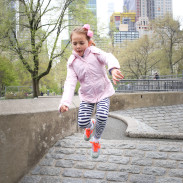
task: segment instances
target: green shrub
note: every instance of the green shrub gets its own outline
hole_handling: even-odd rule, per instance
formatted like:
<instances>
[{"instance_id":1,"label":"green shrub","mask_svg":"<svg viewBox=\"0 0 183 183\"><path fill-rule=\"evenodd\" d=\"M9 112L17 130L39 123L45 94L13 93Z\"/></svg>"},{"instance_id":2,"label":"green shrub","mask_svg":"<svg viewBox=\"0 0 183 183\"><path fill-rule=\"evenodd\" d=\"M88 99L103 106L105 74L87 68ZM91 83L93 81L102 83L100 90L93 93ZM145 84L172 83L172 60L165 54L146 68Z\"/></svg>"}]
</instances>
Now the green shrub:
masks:
<instances>
[{"instance_id":1,"label":"green shrub","mask_svg":"<svg viewBox=\"0 0 183 183\"><path fill-rule=\"evenodd\" d=\"M33 96L34 95L30 94L23 92L14 92L16 93L11 92L7 92L5 96L5 99L19 99L32 98Z\"/></svg>"}]
</instances>

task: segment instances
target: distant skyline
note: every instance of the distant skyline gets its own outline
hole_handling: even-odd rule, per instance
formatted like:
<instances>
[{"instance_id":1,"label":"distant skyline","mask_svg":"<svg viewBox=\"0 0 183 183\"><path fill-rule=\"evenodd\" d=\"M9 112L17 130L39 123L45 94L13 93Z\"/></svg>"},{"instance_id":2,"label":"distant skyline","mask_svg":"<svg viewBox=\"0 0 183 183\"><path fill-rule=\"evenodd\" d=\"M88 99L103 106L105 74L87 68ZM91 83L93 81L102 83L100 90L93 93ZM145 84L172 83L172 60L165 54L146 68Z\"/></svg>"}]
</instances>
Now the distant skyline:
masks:
<instances>
[{"instance_id":1,"label":"distant skyline","mask_svg":"<svg viewBox=\"0 0 183 183\"><path fill-rule=\"evenodd\" d=\"M110 3L114 3L114 11L117 12L123 12L123 0L97 0L97 9L98 25L100 30L100 27L104 27L107 29L104 29L104 36L108 31L108 13L108 4ZM173 12L173 16L175 19L179 19L181 23L181 27L183 27L183 11L182 9L183 5L183 1L181 0L172 0Z\"/></svg>"}]
</instances>

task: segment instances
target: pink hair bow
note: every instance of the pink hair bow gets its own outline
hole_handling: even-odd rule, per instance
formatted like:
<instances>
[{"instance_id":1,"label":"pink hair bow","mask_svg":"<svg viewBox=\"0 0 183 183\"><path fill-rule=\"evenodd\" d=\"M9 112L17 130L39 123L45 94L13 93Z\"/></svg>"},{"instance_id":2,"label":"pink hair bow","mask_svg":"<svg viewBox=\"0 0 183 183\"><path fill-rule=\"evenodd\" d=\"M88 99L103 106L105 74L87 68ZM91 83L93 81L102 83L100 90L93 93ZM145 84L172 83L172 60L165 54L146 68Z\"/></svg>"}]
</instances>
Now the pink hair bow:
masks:
<instances>
[{"instance_id":1,"label":"pink hair bow","mask_svg":"<svg viewBox=\"0 0 183 183\"><path fill-rule=\"evenodd\" d=\"M90 30L90 25L88 24L86 24L82 27L87 30L88 30L87 35L87 36L92 37L93 37L93 31Z\"/></svg>"}]
</instances>

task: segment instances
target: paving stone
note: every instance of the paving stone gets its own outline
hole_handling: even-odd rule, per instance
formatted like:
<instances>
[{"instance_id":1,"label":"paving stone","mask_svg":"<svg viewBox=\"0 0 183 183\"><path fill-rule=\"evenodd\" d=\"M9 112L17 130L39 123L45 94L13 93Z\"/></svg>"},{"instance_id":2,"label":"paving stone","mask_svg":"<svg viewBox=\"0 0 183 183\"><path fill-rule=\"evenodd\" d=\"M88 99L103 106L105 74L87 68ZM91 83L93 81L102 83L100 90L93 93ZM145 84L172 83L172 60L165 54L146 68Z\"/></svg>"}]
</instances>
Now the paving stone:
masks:
<instances>
[{"instance_id":1,"label":"paving stone","mask_svg":"<svg viewBox=\"0 0 183 183\"><path fill-rule=\"evenodd\" d=\"M117 148L124 149L135 149L136 147L136 145L134 144L120 144L120 143L116 145Z\"/></svg>"},{"instance_id":2,"label":"paving stone","mask_svg":"<svg viewBox=\"0 0 183 183\"><path fill-rule=\"evenodd\" d=\"M84 182L87 183L109 183L107 181L103 180L92 179L88 179Z\"/></svg>"},{"instance_id":3,"label":"paving stone","mask_svg":"<svg viewBox=\"0 0 183 183\"><path fill-rule=\"evenodd\" d=\"M59 167L41 167L40 171L40 175L45 175L56 176L60 174L61 170Z\"/></svg>"},{"instance_id":4,"label":"paving stone","mask_svg":"<svg viewBox=\"0 0 183 183\"><path fill-rule=\"evenodd\" d=\"M183 178L183 173L182 169L172 169L174 170L170 170L169 175L173 177L179 177Z\"/></svg>"},{"instance_id":5,"label":"paving stone","mask_svg":"<svg viewBox=\"0 0 183 183\"><path fill-rule=\"evenodd\" d=\"M147 158L160 159L167 159L168 155L167 153L161 152L147 152L146 155Z\"/></svg>"},{"instance_id":6,"label":"paving stone","mask_svg":"<svg viewBox=\"0 0 183 183\"><path fill-rule=\"evenodd\" d=\"M65 177L72 177L73 179L73 177L77 178L81 178L83 174L83 171L82 170L72 169L64 169L62 175Z\"/></svg>"},{"instance_id":7,"label":"paving stone","mask_svg":"<svg viewBox=\"0 0 183 183\"><path fill-rule=\"evenodd\" d=\"M157 181L155 182L160 183L182 183L183 182L182 179L178 178L164 178L166 177L161 178L157 177Z\"/></svg>"},{"instance_id":8,"label":"paving stone","mask_svg":"<svg viewBox=\"0 0 183 183\"><path fill-rule=\"evenodd\" d=\"M131 183L155 183L156 181L156 177L155 176L147 175L139 175L135 174L137 175L131 175L129 180L130 180Z\"/></svg>"},{"instance_id":9,"label":"paving stone","mask_svg":"<svg viewBox=\"0 0 183 183\"><path fill-rule=\"evenodd\" d=\"M75 166L75 168L80 169L88 169L93 170L95 167L96 163L90 162L78 162Z\"/></svg>"},{"instance_id":10,"label":"paving stone","mask_svg":"<svg viewBox=\"0 0 183 183\"><path fill-rule=\"evenodd\" d=\"M121 156L123 154L123 150L117 149L105 149L101 151L103 152L102 153L105 155L110 155Z\"/></svg>"},{"instance_id":11,"label":"paving stone","mask_svg":"<svg viewBox=\"0 0 183 183\"><path fill-rule=\"evenodd\" d=\"M117 170L119 165L118 164L110 163L99 163L96 168L97 170L108 171L116 171Z\"/></svg>"},{"instance_id":12,"label":"paving stone","mask_svg":"<svg viewBox=\"0 0 183 183\"><path fill-rule=\"evenodd\" d=\"M88 170L84 172L84 177L87 178L91 178L100 179L104 179L105 173L106 172L98 171L92 171L94 170L88 171Z\"/></svg>"},{"instance_id":13,"label":"paving stone","mask_svg":"<svg viewBox=\"0 0 183 183\"><path fill-rule=\"evenodd\" d=\"M128 180L128 174L126 173L112 172L108 172L106 178L108 181L117 181L124 182Z\"/></svg>"},{"instance_id":14,"label":"paving stone","mask_svg":"<svg viewBox=\"0 0 183 183\"><path fill-rule=\"evenodd\" d=\"M152 159L144 158L133 158L131 162L131 165L135 165L144 166L151 166L152 164Z\"/></svg>"},{"instance_id":15,"label":"paving stone","mask_svg":"<svg viewBox=\"0 0 183 183\"><path fill-rule=\"evenodd\" d=\"M81 161L86 161L87 157L85 155L81 155L77 154L78 155L73 154L71 155L66 155L65 158L66 160L70 160Z\"/></svg>"},{"instance_id":16,"label":"paving stone","mask_svg":"<svg viewBox=\"0 0 183 183\"><path fill-rule=\"evenodd\" d=\"M48 177L42 177L40 183L61 183L62 181L63 180L59 177L50 176Z\"/></svg>"},{"instance_id":17,"label":"paving stone","mask_svg":"<svg viewBox=\"0 0 183 183\"><path fill-rule=\"evenodd\" d=\"M75 149L65 148L60 148L54 151L56 152L54 153L68 154L66 155L70 154L74 154L75 153Z\"/></svg>"},{"instance_id":18,"label":"paving stone","mask_svg":"<svg viewBox=\"0 0 183 183\"><path fill-rule=\"evenodd\" d=\"M63 178L62 183L83 183L85 182L81 179L77 179L67 178Z\"/></svg>"},{"instance_id":19,"label":"paving stone","mask_svg":"<svg viewBox=\"0 0 183 183\"><path fill-rule=\"evenodd\" d=\"M162 167L167 168L176 168L177 166L177 162L176 161L166 160L155 160L154 162L154 166Z\"/></svg>"},{"instance_id":20,"label":"paving stone","mask_svg":"<svg viewBox=\"0 0 183 183\"><path fill-rule=\"evenodd\" d=\"M68 168L72 168L75 163L73 162L75 161L69 160L60 160L56 162L55 166L57 167Z\"/></svg>"},{"instance_id":21,"label":"paving stone","mask_svg":"<svg viewBox=\"0 0 183 183\"><path fill-rule=\"evenodd\" d=\"M178 167L179 169L183 169L183 161L178 163Z\"/></svg>"},{"instance_id":22,"label":"paving stone","mask_svg":"<svg viewBox=\"0 0 183 183\"><path fill-rule=\"evenodd\" d=\"M143 172L141 173L145 174L158 176L162 176L165 175L166 171L166 169L164 168L150 167L144 167Z\"/></svg>"},{"instance_id":23,"label":"paving stone","mask_svg":"<svg viewBox=\"0 0 183 183\"><path fill-rule=\"evenodd\" d=\"M53 166L53 165L55 162L55 160L50 158L51 159L43 159L40 163L41 166Z\"/></svg>"},{"instance_id":24,"label":"paving stone","mask_svg":"<svg viewBox=\"0 0 183 183\"><path fill-rule=\"evenodd\" d=\"M145 156L145 152L138 150L125 150L124 152L124 156L135 157L144 157Z\"/></svg>"},{"instance_id":25,"label":"paving stone","mask_svg":"<svg viewBox=\"0 0 183 183\"><path fill-rule=\"evenodd\" d=\"M173 160L178 160L183 161L183 153L178 153L174 154L172 154L168 157Z\"/></svg>"},{"instance_id":26,"label":"paving stone","mask_svg":"<svg viewBox=\"0 0 183 183\"><path fill-rule=\"evenodd\" d=\"M46 155L47 160L48 159L52 158L57 160L58 159L63 159L65 156L65 154L59 154L54 153Z\"/></svg>"},{"instance_id":27,"label":"paving stone","mask_svg":"<svg viewBox=\"0 0 183 183\"><path fill-rule=\"evenodd\" d=\"M27 175L24 177L23 178L19 183L39 183L41 179L41 177L39 176L33 176Z\"/></svg>"},{"instance_id":28,"label":"paving stone","mask_svg":"<svg viewBox=\"0 0 183 183\"><path fill-rule=\"evenodd\" d=\"M161 146L159 149L159 151L170 152L177 152L181 151L181 148L177 146Z\"/></svg>"},{"instance_id":29,"label":"paving stone","mask_svg":"<svg viewBox=\"0 0 183 183\"><path fill-rule=\"evenodd\" d=\"M145 151L156 151L157 150L157 146L155 145L139 144L137 147L137 149Z\"/></svg>"},{"instance_id":30,"label":"paving stone","mask_svg":"<svg viewBox=\"0 0 183 183\"><path fill-rule=\"evenodd\" d=\"M129 157L125 157L115 156L110 156L108 160L110 163L123 164L127 165L129 163L130 159Z\"/></svg>"},{"instance_id":31,"label":"paving stone","mask_svg":"<svg viewBox=\"0 0 183 183\"><path fill-rule=\"evenodd\" d=\"M131 165L119 165L119 171L131 173L135 174L139 174L141 171L142 167L141 166Z\"/></svg>"},{"instance_id":32,"label":"paving stone","mask_svg":"<svg viewBox=\"0 0 183 183\"><path fill-rule=\"evenodd\" d=\"M74 152L76 152L76 154L85 155L90 153L90 150L88 149L78 149Z\"/></svg>"}]
</instances>

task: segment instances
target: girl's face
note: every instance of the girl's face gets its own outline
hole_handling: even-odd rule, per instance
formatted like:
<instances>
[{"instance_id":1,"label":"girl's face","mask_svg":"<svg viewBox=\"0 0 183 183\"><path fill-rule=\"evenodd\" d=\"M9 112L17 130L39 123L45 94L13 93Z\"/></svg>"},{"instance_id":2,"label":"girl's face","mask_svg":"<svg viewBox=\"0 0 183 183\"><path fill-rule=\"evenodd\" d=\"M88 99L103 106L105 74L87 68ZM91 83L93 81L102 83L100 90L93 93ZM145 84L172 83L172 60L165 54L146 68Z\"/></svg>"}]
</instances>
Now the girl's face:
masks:
<instances>
[{"instance_id":1,"label":"girl's face","mask_svg":"<svg viewBox=\"0 0 183 183\"><path fill-rule=\"evenodd\" d=\"M75 52L80 56L83 56L84 54L85 49L89 47L91 45L91 41L88 41L85 34L79 33L73 33L72 36L72 47Z\"/></svg>"}]
</instances>

